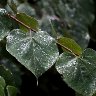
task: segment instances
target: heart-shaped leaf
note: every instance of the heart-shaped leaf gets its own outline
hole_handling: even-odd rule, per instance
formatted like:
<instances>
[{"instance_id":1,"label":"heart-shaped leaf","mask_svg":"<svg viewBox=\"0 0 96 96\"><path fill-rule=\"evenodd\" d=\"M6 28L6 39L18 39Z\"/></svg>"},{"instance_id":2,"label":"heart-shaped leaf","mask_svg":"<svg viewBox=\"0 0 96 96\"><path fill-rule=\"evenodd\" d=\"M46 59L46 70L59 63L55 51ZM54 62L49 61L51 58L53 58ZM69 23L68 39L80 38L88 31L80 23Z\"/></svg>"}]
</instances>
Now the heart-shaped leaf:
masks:
<instances>
[{"instance_id":1,"label":"heart-shaped leaf","mask_svg":"<svg viewBox=\"0 0 96 96\"><path fill-rule=\"evenodd\" d=\"M71 54L66 52L62 54L61 55L56 64L56 68L59 73L63 75L63 80L72 88L80 94L81 94L85 96L92 96L96 91L96 52L94 50L90 49L86 49L82 54L80 57L75 57Z\"/></svg>"},{"instance_id":2,"label":"heart-shaped leaf","mask_svg":"<svg viewBox=\"0 0 96 96\"><path fill-rule=\"evenodd\" d=\"M16 29L18 30L13 30L7 37L7 47L6 47L8 52L12 55L23 65L33 73L37 78L50 68L55 62L57 59L59 54L57 46L54 39L45 32L44 31L40 31L34 34L31 34L34 36L31 36L27 31L27 33L20 31L22 30Z\"/></svg>"}]
</instances>

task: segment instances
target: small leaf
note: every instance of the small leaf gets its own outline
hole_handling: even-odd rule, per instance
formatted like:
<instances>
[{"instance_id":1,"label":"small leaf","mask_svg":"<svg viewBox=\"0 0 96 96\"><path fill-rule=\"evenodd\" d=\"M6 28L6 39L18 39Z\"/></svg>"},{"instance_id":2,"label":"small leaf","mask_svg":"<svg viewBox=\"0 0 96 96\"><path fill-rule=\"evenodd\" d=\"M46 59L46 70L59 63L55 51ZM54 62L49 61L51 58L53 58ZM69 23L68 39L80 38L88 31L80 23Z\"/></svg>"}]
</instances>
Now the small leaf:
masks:
<instances>
[{"instance_id":1,"label":"small leaf","mask_svg":"<svg viewBox=\"0 0 96 96\"><path fill-rule=\"evenodd\" d=\"M8 86L6 87L8 95L9 96L17 96L18 91L16 87L12 86Z\"/></svg>"},{"instance_id":2,"label":"small leaf","mask_svg":"<svg viewBox=\"0 0 96 96\"><path fill-rule=\"evenodd\" d=\"M82 52L82 50L80 46L72 39L66 37L62 37L58 39L58 42L63 46L64 46L70 50L75 54L80 55ZM62 48L65 52L65 48L62 47Z\"/></svg>"},{"instance_id":3,"label":"small leaf","mask_svg":"<svg viewBox=\"0 0 96 96\"><path fill-rule=\"evenodd\" d=\"M8 52L12 55L23 65L28 69L38 78L40 76L46 71L55 63L57 59L59 54L57 46L54 39L50 36L49 36L47 32L42 31L36 32L38 33L33 34L33 37L29 35L31 34L27 32L27 33L22 32L21 30L17 29L18 30L13 30L7 37L7 44L6 48Z\"/></svg>"},{"instance_id":4,"label":"small leaf","mask_svg":"<svg viewBox=\"0 0 96 96\"><path fill-rule=\"evenodd\" d=\"M0 76L2 76L5 80L7 85L15 85L14 79L11 72L6 68L2 66L0 66Z\"/></svg>"},{"instance_id":5,"label":"small leaf","mask_svg":"<svg viewBox=\"0 0 96 96\"><path fill-rule=\"evenodd\" d=\"M1 84L0 86L0 96L5 96L4 89L4 88Z\"/></svg>"},{"instance_id":6,"label":"small leaf","mask_svg":"<svg viewBox=\"0 0 96 96\"><path fill-rule=\"evenodd\" d=\"M6 85L4 78L0 76L0 85L2 85L2 87L5 87Z\"/></svg>"},{"instance_id":7,"label":"small leaf","mask_svg":"<svg viewBox=\"0 0 96 96\"><path fill-rule=\"evenodd\" d=\"M30 28L35 30L38 31L39 27L38 21L34 18L25 14L26 13L17 13L16 17L18 17L16 18L25 24L25 25L30 27ZM26 27L20 24L20 29L27 32L28 31L29 31Z\"/></svg>"},{"instance_id":8,"label":"small leaf","mask_svg":"<svg viewBox=\"0 0 96 96\"><path fill-rule=\"evenodd\" d=\"M6 85L4 78L0 76L0 96L5 96L4 89Z\"/></svg>"},{"instance_id":9,"label":"small leaf","mask_svg":"<svg viewBox=\"0 0 96 96\"><path fill-rule=\"evenodd\" d=\"M92 96L96 91L96 51L95 51L91 49L86 49L82 54L80 57L75 57L71 54L66 52L60 55L60 57L56 64L56 68L59 73L63 75L63 80L72 88L80 94L84 95L85 96Z\"/></svg>"}]
</instances>

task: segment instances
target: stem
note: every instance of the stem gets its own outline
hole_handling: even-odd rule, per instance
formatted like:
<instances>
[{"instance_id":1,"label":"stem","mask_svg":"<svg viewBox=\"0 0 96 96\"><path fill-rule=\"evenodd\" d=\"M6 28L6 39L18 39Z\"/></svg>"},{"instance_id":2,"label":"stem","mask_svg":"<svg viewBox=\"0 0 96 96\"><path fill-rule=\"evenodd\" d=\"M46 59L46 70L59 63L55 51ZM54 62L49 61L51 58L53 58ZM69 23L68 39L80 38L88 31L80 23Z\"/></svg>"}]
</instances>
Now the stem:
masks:
<instances>
[{"instance_id":1,"label":"stem","mask_svg":"<svg viewBox=\"0 0 96 96\"><path fill-rule=\"evenodd\" d=\"M58 44L66 50L72 53L75 57L79 56L79 54L74 53L74 52L65 46L59 43L60 42L55 42Z\"/></svg>"},{"instance_id":2,"label":"stem","mask_svg":"<svg viewBox=\"0 0 96 96\"><path fill-rule=\"evenodd\" d=\"M34 32L35 32L37 31L33 29L25 24L19 20L14 16L7 13L6 15L14 20L28 29Z\"/></svg>"},{"instance_id":3,"label":"stem","mask_svg":"<svg viewBox=\"0 0 96 96\"><path fill-rule=\"evenodd\" d=\"M34 32L35 32L37 31L33 29L25 24L19 20L14 16L7 13L6 15L14 20L28 29ZM80 55L75 53L74 52L65 46L59 43L59 42L55 42L65 49L70 52L76 57Z\"/></svg>"}]
</instances>

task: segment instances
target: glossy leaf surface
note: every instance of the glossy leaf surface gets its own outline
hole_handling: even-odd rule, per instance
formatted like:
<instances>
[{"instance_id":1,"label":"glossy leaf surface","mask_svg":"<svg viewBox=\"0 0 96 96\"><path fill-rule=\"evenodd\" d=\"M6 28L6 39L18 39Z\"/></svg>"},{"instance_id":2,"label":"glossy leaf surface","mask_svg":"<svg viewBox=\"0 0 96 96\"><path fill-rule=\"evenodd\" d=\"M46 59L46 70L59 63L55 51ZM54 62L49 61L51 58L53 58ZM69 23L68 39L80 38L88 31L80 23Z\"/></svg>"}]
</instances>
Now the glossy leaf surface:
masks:
<instances>
[{"instance_id":1,"label":"glossy leaf surface","mask_svg":"<svg viewBox=\"0 0 96 96\"><path fill-rule=\"evenodd\" d=\"M55 62L58 57L59 54L58 51L55 41L52 37L48 35L49 34L43 31L40 31L34 34L32 34L34 36L30 36L32 35L28 33L25 33L20 30L13 30L7 37L7 47L6 47L8 52L12 55L22 64L28 69L37 77L39 77L43 73L49 69Z\"/></svg>"},{"instance_id":2,"label":"glossy leaf surface","mask_svg":"<svg viewBox=\"0 0 96 96\"><path fill-rule=\"evenodd\" d=\"M8 12L4 9L0 8L0 40L1 40L6 36L9 34L10 30L12 30L12 28L16 28L17 26L16 24L15 26L15 21L14 21L6 15L7 13Z\"/></svg>"},{"instance_id":3,"label":"glossy leaf surface","mask_svg":"<svg viewBox=\"0 0 96 96\"><path fill-rule=\"evenodd\" d=\"M96 91L96 52L94 50L90 49L86 49L82 54L80 57L74 57L73 55L69 53L65 53L61 54L60 58L59 59L56 64L56 68L59 73L63 75L63 80L72 88L80 94L84 95L85 96L92 96Z\"/></svg>"}]
</instances>

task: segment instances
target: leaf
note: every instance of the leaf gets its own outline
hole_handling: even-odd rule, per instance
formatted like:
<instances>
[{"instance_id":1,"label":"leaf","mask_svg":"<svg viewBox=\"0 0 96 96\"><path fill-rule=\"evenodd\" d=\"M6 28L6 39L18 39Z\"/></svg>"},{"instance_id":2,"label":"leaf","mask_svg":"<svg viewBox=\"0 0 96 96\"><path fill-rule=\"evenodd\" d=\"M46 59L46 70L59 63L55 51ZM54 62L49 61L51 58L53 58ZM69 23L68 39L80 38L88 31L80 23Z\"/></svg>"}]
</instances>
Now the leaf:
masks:
<instances>
[{"instance_id":1,"label":"leaf","mask_svg":"<svg viewBox=\"0 0 96 96\"><path fill-rule=\"evenodd\" d=\"M61 45L66 47L67 48L72 51L72 53L79 55L82 53L82 50L80 46L72 39L64 37L62 37L57 40ZM65 52L65 48L62 47L62 48Z\"/></svg>"},{"instance_id":2,"label":"leaf","mask_svg":"<svg viewBox=\"0 0 96 96\"><path fill-rule=\"evenodd\" d=\"M0 8L0 40L1 40L6 36L9 34L10 30L12 30L12 28L16 28L17 26L16 27L16 22L15 22L6 15L7 13L8 12L4 9Z\"/></svg>"},{"instance_id":3,"label":"leaf","mask_svg":"<svg viewBox=\"0 0 96 96\"><path fill-rule=\"evenodd\" d=\"M56 64L56 68L59 73L62 74L63 78L64 81L72 88L80 94L82 94L84 96L92 96L96 91L96 51L95 51L91 49L88 49L84 50L84 51L80 57L75 57L71 54L66 52L60 55L60 57L57 62Z\"/></svg>"},{"instance_id":4,"label":"leaf","mask_svg":"<svg viewBox=\"0 0 96 96\"><path fill-rule=\"evenodd\" d=\"M11 72L5 67L4 66L0 66L0 76L2 76L6 82L7 85L15 85L14 79Z\"/></svg>"},{"instance_id":5,"label":"leaf","mask_svg":"<svg viewBox=\"0 0 96 96\"><path fill-rule=\"evenodd\" d=\"M0 76L0 96L5 96L4 89L6 85L4 78Z\"/></svg>"},{"instance_id":6,"label":"leaf","mask_svg":"<svg viewBox=\"0 0 96 96\"><path fill-rule=\"evenodd\" d=\"M16 18L25 24L25 25L30 27L30 28L35 30L38 31L39 27L38 21L34 18L25 14L26 13L17 13L16 17L18 17ZM26 32L29 31L25 26L18 24L20 25L20 29Z\"/></svg>"},{"instance_id":7,"label":"leaf","mask_svg":"<svg viewBox=\"0 0 96 96\"><path fill-rule=\"evenodd\" d=\"M4 78L0 76L0 85L2 85L3 89L6 85Z\"/></svg>"},{"instance_id":8,"label":"leaf","mask_svg":"<svg viewBox=\"0 0 96 96\"><path fill-rule=\"evenodd\" d=\"M5 96L4 92L4 88L1 84L0 86L0 96Z\"/></svg>"},{"instance_id":9,"label":"leaf","mask_svg":"<svg viewBox=\"0 0 96 96\"><path fill-rule=\"evenodd\" d=\"M9 33L9 29L6 28L4 24L0 22L0 41Z\"/></svg>"},{"instance_id":10,"label":"leaf","mask_svg":"<svg viewBox=\"0 0 96 96\"><path fill-rule=\"evenodd\" d=\"M17 96L18 91L16 87L12 86L8 86L6 87L8 95L9 96Z\"/></svg>"},{"instance_id":11,"label":"leaf","mask_svg":"<svg viewBox=\"0 0 96 96\"><path fill-rule=\"evenodd\" d=\"M21 30L17 29L18 30L13 30L7 37L7 44L6 48L8 52L12 55L23 65L28 69L38 78L40 76L52 66L55 62L58 57L59 54L58 49L56 45L55 40L45 32L44 31L40 31L36 33L31 36L28 32L26 33L22 32Z\"/></svg>"}]
</instances>

